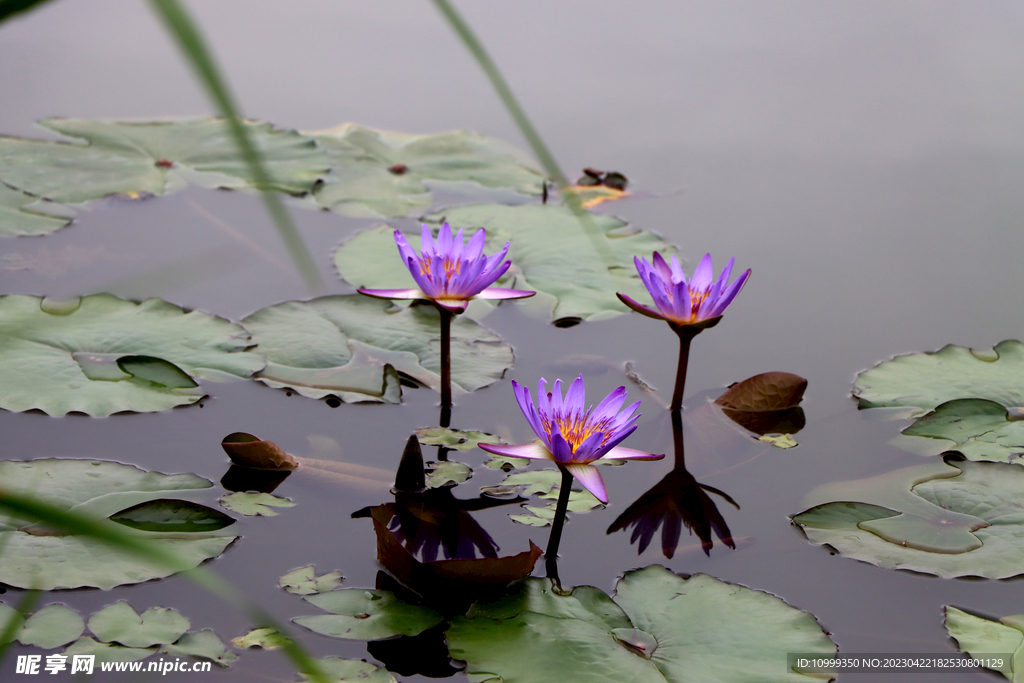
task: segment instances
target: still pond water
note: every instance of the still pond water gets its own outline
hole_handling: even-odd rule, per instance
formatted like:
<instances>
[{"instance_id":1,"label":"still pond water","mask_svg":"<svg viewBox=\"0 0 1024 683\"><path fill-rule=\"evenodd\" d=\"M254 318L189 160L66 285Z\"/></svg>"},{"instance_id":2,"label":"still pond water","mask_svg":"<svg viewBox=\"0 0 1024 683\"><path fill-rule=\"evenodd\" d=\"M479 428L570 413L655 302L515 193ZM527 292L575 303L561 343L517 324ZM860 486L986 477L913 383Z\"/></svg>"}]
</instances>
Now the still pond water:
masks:
<instances>
[{"instance_id":1,"label":"still pond water","mask_svg":"<svg viewBox=\"0 0 1024 683\"><path fill-rule=\"evenodd\" d=\"M809 379L798 448L784 450L687 426L687 461L698 480L728 493L741 507L718 506L738 543L735 551L716 543L708 557L686 532L673 559L663 557L657 538L640 556L626 533L605 534L610 522L671 469L671 459L607 470L608 508L572 517L561 544L562 583L611 589L624 570L660 562L677 573L702 573L772 593L815 615L843 652L956 652L941 623L944 604L994 616L1020 613L1018 581L946 580L859 563L810 544L788 519L818 484L876 475L923 461L889 443L905 424L858 413L849 392L855 373L895 354L936 349L948 343L984 348L1021 335L1024 180L1024 9L1010 2L976 4L901 2L670 3L528 2L502 7L461 4L569 174L588 166L625 172L638 196L603 209L678 244L690 270L705 251L755 272L719 327L695 339L690 364L687 411L692 412L731 383L765 371L789 371ZM393 7L355 2L221 2L194 6L249 116L308 131L348 121L416 133L468 128L524 146L481 75L428 2ZM249 194L191 190L147 201L105 200L88 205L71 227L46 237L0 240L1 292L67 297L105 291L136 301L153 296L237 321L265 305L313 296L295 274L259 202ZM217 482L229 466L218 442L232 431L252 432L298 455L318 455L393 469L412 430L437 423L437 393L407 389L401 405L329 405L248 382L211 385L201 407L100 419L0 412L0 450L5 459L72 457L116 460L163 472L193 472ZM209 106L141 1L100 0L90 3L55 2L0 29L0 133L40 137L32 122L50 116L137 118L210 113ZM557 330L505 304L484 322L515 348L515 363L500 383L456 400L452 426L498 433L518 444L533 438L515 403L510 384L585 374L591 399L622 385L624 362L668 399L674 374L675 338L663 324L634 315ZM283 621L316 611L275 586L284 572L307 564L344 573L346 587L373 586L378 567L372 527L350 513L387 500L379 492L334 484L298 471L274 492L298 503L275 518L243 518L240 540L210 565ZM108 591L83 590L50 595L86 615L123 598L137 608L168 605L227 640L249 630L248 620L176 577ZM332 294L352 291L333 271L330 256L340 241L378 222L296 209L295 218ZM547 530L512 524L504 507L474 515L506 555L546 542ZM673 450L668 412L628 384L632 397L644 399L639 428L625 445L659 453ZM230 669L206 675L221 681L294 680L281 653L248 651ZM452 456L474 467L474 477L456 493L468 497L503 478L478 451ZM301 642L316 655L369 658L364 644L305 634ZM987 674L961 674L959 680L998 680ZM412 218L391 225L415 231Z\"/></svg>"}]
</instances>

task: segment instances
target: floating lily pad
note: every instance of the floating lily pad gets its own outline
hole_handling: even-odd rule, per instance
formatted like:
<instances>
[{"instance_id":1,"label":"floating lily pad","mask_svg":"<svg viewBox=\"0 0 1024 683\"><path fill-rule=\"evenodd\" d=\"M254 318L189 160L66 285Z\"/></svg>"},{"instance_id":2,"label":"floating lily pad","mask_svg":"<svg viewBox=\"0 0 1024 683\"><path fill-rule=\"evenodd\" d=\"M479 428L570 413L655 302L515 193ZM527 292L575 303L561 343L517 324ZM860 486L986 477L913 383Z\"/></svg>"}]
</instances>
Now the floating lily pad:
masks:
<instances>
[{"instance_id":1,"label":"floating lily pad","mask_svg":"<svg viewBox=\"0 0 1024 683\"><path fill-rule=\"evenodd\" d=\"M105 662L129 662L141 660L155 653L158 648L131 648L120 645L98 642L90 637L82 637L67 647L63 653L70 658L75 655L93 655L95 664L99 665Z\"/></svg>"},{"instance_id":2,"label":"floating lily pad","mask_svg":"<svg viewBox=\"0 0 1024 683\"><path fill-rule=\"evenodd\" d=\"M530 526L548 526L554 518L561 482L561 474L558 470L538 469L508 475L500 485L481 487L485 495L496 497L508 497L514 495L530 496L535 495L541 498L557 501L542 507L531 506L522 508L533 514L509 514L510 520ZM605 507L593 494L585 490L571 490L569 498L568 511L579 513Z\"/></svg>"},{"instance_id":3,"label":"floating lily pad","mask_svg":"<svg viewBox=\"0 0 1024 683\"><path fill-rule=\"evenodd\" d=\"M262 357L254 353L239 353L249 346L248 336L239 326L198 311L188 311L154 298L137 304L103 293L61 303L33 296L13 295L0 297L0 407L12 411L41 410L52 416L62 416L70 412L81 412L99 418L121 411L154 412L196 402L206 394L191 378L246 378L265 365Z\"/></svg>"},{"instance_id":4,"label":"floating lily pad","mask_svg":"<svg viewBox=\"0 0 1024 683\"><path fill-rule=\"evenodd\" d=\"M315 661L331 683L347 683L351 681L359 681L363 683L396 683L396 679L384 668L378 667L361 660L353 660L329 657ZM300 672L303 681L312 681L311 676Z\"/></svg>"},{"instance_id":5,"label":"floating lily pad","mask_svg":"<svg viewBox=\"0 0 1024 683\"><path fill-rule=\"evenodd\" d=\"M340 589L326 593L306 596L304 600L332 614L327 614L294 618L294 622L317 633L338 638L365 640L375 640L400 635L413 636L441 622L444 618L433 610L404 602L387 590Z\"/></svg>"},{"instance_id":6,"label":"floating lily pad","mask_svg":"<svg viewBox=\"0 0 1024 683\"><path fill-rule=\"evenodd\" d=\"M160 195L192 182L207 187L243 188L254 185L249 166L239 155L236 144L222 119L203 118L156 121L127 121L68 119L50 119L39 122L43 127L77 140L69 143L7 137L0 137L0 180L30 194L60 202L75 203L98 199L111 194ZM250 139L261 152L274 189L294 194L307 193L330 166L328 158L312 139L292 131L277 131L267 122L244 121Z\"/></svg>"},{"instance_id":7,"label":"floating lily pad","mask_svg":"<svg viewBox=\"0 0 1024 683\"><path fill-rule=\"evenodd\" d=\"M530 526L540 527L550 525L555 516L557 506L557 502L553 502L543 507L526 506L522 508L531 513L530 515L510 514L509 518L516 522ZM572 490L570 494L567 508L568 512L582 513L605 507L593 494L585 490L580 491ZM555 489L553 496L557 497L557 489ZM540 497L551 497L545 494Z\"/></svg>"},{"instance_id":8,"label":"floating lily pad","mask_svg":"<svg viewBox=\"0 0 1024 683\"><path fill-rule=\"evenodd\" d=\"M17 587L50 590L88 586L108 589L118 585L138 583L173 573L163 565L111 547L92 537L59 532L7 514L0 514L0 545L3 549L3 560L0 564L0 582ZM110 524L124 534L128 529L105 518L128 506L163 497L168 493L210 488L212 482L192 474L168 475L144 471L130 465L97 460L41 459L26 462L0 461L0 477L5 493L34 496L38 501L66 510L88 515L101 524ZM196 565L221 553L236 537L220 530L188 534L132 531L139 537Z\"/></svg>"},{"instance_id":9,"label":"floating lily pad","mask_svg":"<svg viewBox=\"0 0 1024 683\"><path fill-rule=\"evenodd\" d=\"M819 653L824 657L833 656L837 649L811 614L795 609L774 596L701 575L684 578L656 565L627 573L619 582L614 600L594 587L582 586L565 595L554 592L548 579L525 579L505 598L477 604L464 616L454 618L446 636L452 657L466 662L470 680L510 683L551 683L573 680L633 683L743 680L765 682L806 681L815 678L828 680L831 676L798 673L779 665L789 652Z\"/></svg>"},{"instance_id":10,"label":"floating lily pad","mask_svg":"<svg viewBox=\"0 0 1024 683\"><path fill-rule=\"evenodd\" d=\"M236 654L227 651L221 639L212 631L207 628L201 631L185 633L174 644L165 644L160 648L160 652L180 656L191 656L206 659L225 667L238 658Z\"/></svg>"},{"instance_id":11,"label":"floating lily pad","mask_svg":"<svg viewBox=\"0 0 1024 683\"><path fill-rule=\"evenodd\" d=\"M90 618L88 624L90 630L101 642L118 644L133 648L146 648L157 645L174 643L188 631L190 624L188 620L173 609L158 607L148 609L140 616L123 600L102 609Z\"/></svg>"},{"instance_id":12,"label":"floating lily pad","mask_svg":"<svg viewBox=\"0 0 1024 683\"><path fill-rule=\"evenodd\" d=\"M188 501L169 499L156 499L127 508L109 516L110 520L137 530L172 533L199 533L220 530L235 523L234 519L215 509Z\"/></svg>"},{"instance_id":13,"label":"floating lily pad","mask_svg":"<svg viewBox=\"0 0 1024 683\"><path fill-rule=\"evenodd\" d=\"M303 595L308 595L327 592L339 587L343 579L340 571L335 571L316 577L313 564L309 566L297 569L287 573L280 578L279 585L288 592Z\"/></svg>"},{"instance_id":14,"label":"floating lily pad","mask_svg":"<svg viewBox=\"0 0 1024 683\"><path fill-rule=\"evenodd\" d=\"M308 302L288 302L264 308L242 321L252 335L258 352L267 356L267 366L256 378L274 388L290 388L307 397L322 398L333 395L347 402L367 401L396 403L401 400L397 371L422 384L436 389L440 388L440 324L437 311L431 306L414 306L404 309L392 308L389 302L358 295L321 297ZM490 331L461 315L453 320L451 330L453 392L472 391L497 381L512 363L512 350Z\"/></svg>"},{"instance_id":15,"label":"floating lily pad","mask_svg":"<svg viewBox=\"0 0 1024 683\"><path fill-rule=\"evenodd\" d=\"M236 637L231 641L234 646L242 649L257 648L269 650L278 649L288 644L292 641L274 629L265 627L251 630L243 636Z\"/></svg>"},{"instance_id":16,"label":"floating lily pad","mask_svg":"<svg viewBox=\"0 0 1024 683\"><path fill-rule=\"evenodd\" d=\"M1020 495L1024 482L1024 468L1002 463L951 461L931 467L918 467L881 476L862 482L831 485L828 490L843 501L818 505L793 517L812 543L827 544L846 556L888 568L908 569L943 577L978 576L997 580L1024 573L1024 502ZM902 497L895 495L893 488L904 487Z\"/></svg>"},{"instance_id":17,"label":"floating lily pad","mask_svg":"<svg viewBox=\"0 0 1024 683\"><path fill-rule=\"evenodd\" d=\"M858 375L852 393L859 401L859 408L904 407L911 416L921 415L948 401L971 398L983 399L996 402L1007 408L1024 408L1024 344L1012 339L1000 343L987 355L965 347L948 345L937 351L898 356Z\"/></svg>"},{"instance_id":18,"label":"floating lily pad","mask_svg":"<svg viewBox=\"0 0 1024 683\"><path fill-rule=\"evenodd\" d=\"M40 609L26 619L15 609L0 602L0 634L4 633L13 619L20 625L13 633L11 640L15 640L24 645L34 646L44 649L52 649L69 643L79 638L85 630L85 622L78 613L61 604L51 604Z\"/></svg>"},{"instance_id":19,"label":"floating lily pad","mask_svg":"<svg viewBox=\"0 0 1024 683\"><path fill-rule=\"evenodd\" d=\"M0 236L44 235L59 229L69 224L74 216L74 211L61 205L46 201L20 191L0 182Z\"/></svg>"},{"instance_id":20,"label":"floating lily pad","mask_svg":"<svg viewBox=\"0 0 1024 683\"><path fill-rule=\"evenodd\" d=\"M499 140L463 131L432 135L416 135L378 130L347 123L332 129L310 133L329 155L332 169L315 193L316 200L320 205L346 215L361 217L403 217L413 210L429 207L433 202L427 183L431 181L471 182L490 188L499 188L532 195L540 195L544 177L529 158L517 149Z\"/></svg>"},{"instance_id":21,"label":"floating lily pad","mask_svg":"<svg viewBox=\"0 0 1024 683\"><path fill-rule=\"evenodd\" d=\"M249 491L245 492L236 492L226 495L219 499L220 504L227 509L248 516L277 516L278 512L274 511L272 507L281 507L285 508L295 506L294 502L288 499L275 496L269 493Z\"/></svg>"},{"instance_id":22,"label":"floating lily pad","mask_svg":"<svg viewBox=\"0 0 1024 683\"><path fill-rule=\"evenodd\" d=\"M1024 422L1016 415L1011 415L1002 404L983 399L960 399L941 404L903 431L904 435L937 439L935 453L955 449L970 460L1019 463L1024 451Z\"/></svg>"},{"instance_id":23,"label":"floating lily pad","mask_svg":"<svg viewBox=\"0 0 1024 683\"><path fill-rule=\"evenodd\" d=\"M951 606L945 606L945 624L948 635L957 641L959 651L973 658L995 664L993 655L999 655L1003 665L985 667L999 672L1006 678L1015 683L1024 683L1024 615L1007 616L995 621L973 615Z\"/></svg>"},{"instance_id":24,"label":"floating lily pad","mask_svg":"<svg viewBox=\"0 0 1024 683\"><path fill-rule=\"evenodd\" d=\"M419 443L423 445L443 446L452 450L467 451L475 449L480 443L491 444L502 444L501 439L488 433L477 431L464 431L440 427L432 427L430 428L422 428L415 430ZM521 458L517 460L526 460Z\"/></svg>"},{"instance_id":25,"label":"floating lily pad","mask_svg":"<svg viewBox=\"0 0 1024 683\"><path fill-rule=\"evenodd\" d=\"M431 461L426 463L426 485L430 488L437 488L451 484L455 485L463 483L469 479L472 475L472 469L466 465L453 461L435 462Z\"/></svg>"},{"instance_id":26,"label":"floating lily pad","mask_svg":"<svg viewBox=\"0 0 1024 683\"><path fill-rule=\"evenodd\" d=\"M673 248L653 233L631 229L617 218L595 215L589 217L598 234L599 248L591 241L576 215L568 208L552 205L531 205L509 206L489 204L456 208L429 219L447 221L453 230L463 228L468 235L481 226L487 229L486 253L498 252L507 241L511 243L508 255L513 267L500 282L502 286L538 291L536 298L554 320L573 319L603 319L629 311L614 295L616 291L641 299L649 296L637 275L633 261L635 255L651 256L652 251L670 252ZM335 254L335 263L342 277L356 287L383 288L412 288L416 286L397 252L391 226L378 226L360 233L342 244ZM411 234L406 236L413 248L419 249L419 236Z\"/></svg>"}]
</instances>

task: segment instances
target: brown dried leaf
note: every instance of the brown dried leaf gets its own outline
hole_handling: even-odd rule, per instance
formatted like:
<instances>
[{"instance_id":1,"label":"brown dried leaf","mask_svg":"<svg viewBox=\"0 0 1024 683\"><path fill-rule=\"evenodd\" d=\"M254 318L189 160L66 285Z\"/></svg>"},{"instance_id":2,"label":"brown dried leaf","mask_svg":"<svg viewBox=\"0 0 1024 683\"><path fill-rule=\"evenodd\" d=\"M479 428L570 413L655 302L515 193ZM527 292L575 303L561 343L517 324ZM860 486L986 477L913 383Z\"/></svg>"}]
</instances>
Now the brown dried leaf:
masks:
<instances>
[{"instance_id":1,"label":"brown dried leaf","mask_svg":"<svg viewBox=\"0 0 1024 683\"><path fill-rule=\"evenodd\" d=\"M272 470L295 470L298 466L297 461L271 441L265 441L246 433L237 432L229 435L222 440L222 447L228 455L232 462L243 467Z\"/></svg>"},{"instance_id":2,"label":"brown dried leaf","mask_svg":"<svg viewBox=\"0 0 1024 683\"><path fill-rule=\"evenodd\" d=\"M799 405L807 385L807 380L795 374L783 372L770 372L757 375L730 386L714 403L726 408L742 411L779 411L789 409Z\"/></svg>"}]
</instances>

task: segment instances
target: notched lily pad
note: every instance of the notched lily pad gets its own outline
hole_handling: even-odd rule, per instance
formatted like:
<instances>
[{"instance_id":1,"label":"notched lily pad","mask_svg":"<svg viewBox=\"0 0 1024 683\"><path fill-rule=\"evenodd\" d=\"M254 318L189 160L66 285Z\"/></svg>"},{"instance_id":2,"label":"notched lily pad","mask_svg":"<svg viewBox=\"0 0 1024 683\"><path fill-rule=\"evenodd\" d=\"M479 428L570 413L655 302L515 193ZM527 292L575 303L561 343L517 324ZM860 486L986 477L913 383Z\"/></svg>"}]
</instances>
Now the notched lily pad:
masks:
<instances>
[{"instance_id":1,"label":"notched lily pad","mask_svg":"<svg viewBox=\"0 0 1024 683\"><path fill-rule=\"evenodd\" d=\"M443 621L442 615L425 607L406 603L389 591L356 589L340 589L321 594L305 596L306 601L332 614L326 614L294 618L294 622L315 632L332 637L361 640L375 640L399 635L414 636Z\"/></svg>"},{"instance_id":2,"label":"notched lily pad","mask_svg":"<svg viewBox=\"0 0 1024 683\"><path fill-rule=\"evenodd\" d=\"M853 388L853 396L859 400L859 408L896 407L903 408L911 416L921 415L948 401L971 398L993 401L1009 409L1024 408L1024 343L1008 339L996 345L991 354L984 354L965 347L948 345L937 351L898 356L859 374Z\"/></svg>"},{"instance_id":3,"label":"notched lily pad","mask_svg":"<svg viewBox=\"0 0 1024 683\"><path fill-rule=\"evenodd\" d=\"M273 442L260 439L250 434L240 432L236 432L227 436L222 440L221 445L233 463L240 466L257 469L280 470L292 470L298 468L298 463L293 457L282 450Z\"/></svg>"},{"instance_id":4,"label":"notched lily pad","mask_svg":"<svg viewBox=\"0 0 1024 683\"><path fill-rule=\"evenodd\" d=\"M74 216L74 212L67 207L40 199L0 182L0 236L20 236L48 234L68 225Z\"/></svg>"},{"instance_id":5,"label":"notched lily pad","mask_svg":"<svg viewBox=\"0 0 1024 683\"><path fill-rule=\"evenodd\" d=\"M421 445L443 446L452 450L467 451L475 449L480 443L489 444L502 444L503 442L496 436L481 431L464 431L442 427L419 428L415 432ZM520 457L516 460L525 460Z\"/></svg>"},{"instance_id":6,"label":"notched lily pad","mask_svg":"<svg viewBox=\"0 0 1024 683\"><path fill-rule=\"evenodd\" d=\"M959 399L941 404L931 412L919 418L909 427L903 430L904 435L934 439L936 453L954 449L970 460L1018 463L1024 454L1024 422L1017 413L1011 414L1002 404L982 399Z\"/></svg>"},{"instance_id":7,"label":"notched lily pad","mask_svg":"<svg viewBox=\"0 0 1024 683\"><path fill-rule=\"evenodd\" d=\"M65 645L79 638L85 630L85 622L79 614L62 604L50 604L38 610L26 619L15 609L0 602L0 634L5 632L12 619L21 625L13 632L12 639L24 645L38 647L42 649L51 649Z\"/></svg>"},{"instance_id":8,"label":"notched lily pad","mask_svg":"<svg viewBox=\"0 0 1024 683\"><path fill-rule=\"evenodd\" d=\"M292 388L302 395L313 398L337 397L346 402L399 402L401 394L398 373L432 388L440 388L440 324L437 311L431 306L414 306L404 309L393 309L389 302L358 295L320 297L308 302L287 302L262 309L242 321L257 345L256 351L267 356L267 367L255 377L272 388ZM498 380L512 363L512 350L493 333L464 316L458 316L451 324L453 392L475 391Z\"/></svg>"},{"instance_id":9,"label":"notched lily pad","mask_svg":"<svg viewBox=\"0 0 1024 683\"><path fill-rule=\"evenodd\" d=\"M450 485L454 486L466 482L472 475L472 469L464 464L452 461L435 462L431 461L426 463L426 485L430 488L437 488Z\"/></svg>"},{"instance_id":10,"label":"notched lily pad","mask_svg":"<svg viewBox=\"0 0 1024 683\"><path fill-rule=\"evenodd\" d=\"M70 658L76 655L94 655L96 665L108 662L129 662L141 660L157 652L157 647L147 648L131 648L120 645L98 642L90 637L82 637L67 647L63 654Z\"/></svg>"},{"instance_id":11,"label":"notched lily pad","mask_svg":"<svg viewBox=\"0 0 1024 683\"><path fill-rule=\"evenodd\" d=\"M944 606L945 617L944 622L948 635L956 641L959 651L973 658L985 661L992 665L987 667L1002 674L1005 678L1016 683L1024 683L1024 615L1007 616L995 621L970 614L951 606ZM1001 666L996 666L996 659L1001 660Z\"/></svg>"},{"instance_id":12,"label":"notched lily pad","mask_svg":"<svg viewBox=\"0 0 1024 683\"><path fill-rule=\"evenodd\" d=\"M130 465L96 460L40 459L31 461L0 461L0 480L6 493L27 496L60 509L88 515L99 525L108 524L124 533L129 529L106 518L130 506L163 498L167 493L209 488L212 482L192 474L169 475L145 471ZM173 574L165 565L143 559L135 554L113 548L91 537L55 531L6 513L0 513L0 545L3 549L4 561L0 563L0 582L17 587L45 590L85 587L112 588L118 585L136 583ZM220 554L236 537L222 530L199 531L186 534L132 530L142 540L182 558L195 566Z\"/></svg>"},{"instance_id":13,"label":"notched lily pad","mask_svg":"<svg viewBox=\"0 0 1024 683\"><path fill-rule=\"evenodd\" d=\"M792 608L777 597L698 574L684 579L657 565L627 573L618 583L614 600L594 587L579 586L569 594L557 594L545 579L525 579L502 598L477 603L464 617L455 617L446 636L452 657L466 662L470 680L539 683L584 680L636 683L718 680L801 681L832 678L826 674L805 674L778 667L788 652L820 653L823 657L833 656L837 649L811 614Z\"/></svg>"},{"instance_id":14,"label":"notched lily pad","mask_svg":"<svg viewBox=\"0 0 1024 683\"><path fill-rule=\"evenodd\" d=\"M37 409L55 417L78 411L99 418L121 411L156 412L196 402L205 395L193 378L247 378L264 366L264 359L256 353L239 353L249 346L248 335L237 325L198 311L188 311L154 298L135 304L104 293L60 303L34 296L12 295L0 297L0 408L18 412Z\"/></svg>"},{"instance_id":15,"label":"notched lily pad","mask_svg":"<svg viewBox=\"0 0 1024 683\"><path fill-rule=\"evenodd\" d=\"M498 285L539 292L524 305L540 309L554 321L606 319L629 311L611 293L618 291L641 299L648 295L636 273L633 257L640 254L650 258L652 251L673 252L673 247L652 233L630 229L623 221L609 216L589 215L595 234L593 242L584 226L572 211L565 207L550 205L509 206L489 204L455 208L427 218L431 221L447 221L453 230L463 228L468 236L481 226L487 229L486 253L494 253L510 242L509 258L513 266ZM416 286L397 253L391 226L378 226L358 234L341 245L335 254L335 263L341 276L355 287L384 288L403 288ZM419 249L419 235L409 234L407 238L414 249Z\"/></svg>"},{"instance_id":16,"label":"notched lily pad","mask_svg":"<svg viewBox=\"0 0 1024 683\"><path fill-rule=\"evenodd\" d=\"M944 577L977 576L998 579L1019 575L1024 569L1024 504L1019 494L1024 482L1024 469L1007 464L948 460L946 465L911 468L861 482L851 482L828 486L831 495L842 495L845 487L862 502L841 501L818 505L793 517L812 543L829 545L844 555L887 568L907 569ZM893 492L900 486L906 487L902 496Z\"/></svg>"},{"instance_id":17,"label":"notched lily pad","mask_svg":"<svg viewBox=\"0 0 1024 683\"><path fill-rule=\"evenodd\" d=\"M206 629L198 632L187 632L172 644L164 644L159 652L179 656L190 656L209 660L220 666L225 667L238 658L236 654L227 651L222 641L212 630Z\"/></svg>"},{"instance_id":18,"label":"notched lily pad","mask_svg":"<svg viewBox=\"0 0 1024 683\"><path fill-rule=\"evenodd\" d=\"M238 189L254 185L248 164L239 155L236 145L223 120L208 118L155 121L128 121L73 119L51 119L40 121L40 126L82 142L69 143L7 137L0 137L0 180L27 193L61 202L75 203L98 199L115 193L133 196L158 195L184 187L189 181L206 187ZM307 193L330 166L328 158L312 139L292 131L278 131L266 122L244 121L250 139L261 152L273 189L294 194Z\"/></svg>"},{"instance_id":19,"label":"notched lily pad","mask_svg":"<svg viewBox=\"0 0 1024 683\"><path fill-rule=\"evenodd\" d=\"M327 676L330 683L347 683L351 681L358 681L362 683L396 683L396 679L383 667L378 667L361 660L342 659L335 657L316 660L322 672ZM299 672L303 682L308 682L313 680L308 674Z\"/></svg>"},{"instance_id":20,"label":"notched lily pad","mask_svg":"<svg viewBox=\"0 0 1024 683\"><path fill-rule=\"evenodd\" d=\"M236 523L234 519L215 509L187 501L162 498L145 502L122 510L110 516L110 520L131 528L144 531L172 533L200 533L216 531Z\"/></svg>"},{"instance_id":21,"label":"notched lily pad","mask_svg":"<svg viewBox=\"0 0 1024 683\"><path fill-rule=\"evenodd\" d=\"M332 129L310 133L329 155L332 169L315 193L317 203L336 212L357 217L403 217L413 210L428 207L434 202L429 190L430 181L470 182L489 188L496 188L534 195L541 193L544 176L526 155L503 141L463 131L432 135L417 135L372 129L347 122Z\"/></svg>"},{"instance_id":22,"label":"notched lily pad","mask_svg":"<svg viewBox=\"0 0 1024 683\"><path fill-rule=\"evenodd\" d=\"M256 648L270 650L278 649L288 644L292 641L274 629L265 627L251 630L243 636L236 637L231 641L234 646L243 649Z\"/></svg>"},{"instance_id":23,"label":"notched lily pad","mask_svg":"<svg viewBox=\"0 0 1024 683\"><path fill-rule=\"evenodd\" d=\"M261 492L247 491L245 492L234 492L220 498L219 503L227 509L246 516L277 516L278 512L271 508L275 507L287 508L295 506L294 502L288 499L275 496L269 493Z\"/></svg>"},{"instance_id":24,"label":"notched lily pad","mask_svg":"<svg viewBox=\"0 0 1024 683\"><path fill-rule=\"evenodd\" d=\"M173 609L158 607L148 609L140 616L123 600L106 607L92 616L88 623L89 629L101 642L118 644L132 648L146 648L158 645L173 643L183 636L190 627L189 621Z\"/></svg>"},{"instance_id":25,"label":"notched lily pad","mask_svg":"<svg viewBox=\"0 0 1024 683\"><path fill-rule=\"evenodd\" d=\"M287 573L280 578L279 585L288 592L301 595L308 595L327 592L336 589L342 582L343 578L341 572L336 570L320 576L315 576L315 569L312 564Z\"/></svg>"}]
</instances>

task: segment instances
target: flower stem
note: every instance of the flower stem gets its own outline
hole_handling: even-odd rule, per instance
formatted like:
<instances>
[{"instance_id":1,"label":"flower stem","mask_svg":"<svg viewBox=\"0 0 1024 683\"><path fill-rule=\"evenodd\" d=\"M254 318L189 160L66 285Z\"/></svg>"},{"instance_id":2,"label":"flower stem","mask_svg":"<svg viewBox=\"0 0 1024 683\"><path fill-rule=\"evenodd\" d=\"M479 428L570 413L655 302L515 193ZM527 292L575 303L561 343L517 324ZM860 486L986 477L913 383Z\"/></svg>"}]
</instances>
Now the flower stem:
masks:
<instances>
[{"instance_id":1,"label":"flower stem","mask_svg":"<svg viewBox=\"0 0 1024 683\"><path fill-rule=\"evenodd\" d=\"M685 386L690 346L694 335L688 333L680 329L676 329L676 332L679 337L680 345L677 372L672 402L670 408L671 411L679 411L682 406L683 395Z\"/></svg>"},{"instance_id":2,"label":"flower stem","mask_svg":"<svg viewBox=\"0 0 1024 683\"><path fill-rule=\"evenodd\" d=\"M549 569L556 560L569 500L573 478L571 473L563 467L559 466L562 477L555 515L553 521L545 556Z\"/></svg>"},{"instance_id":3,"label":"flower stem","mask_svg":"<svg viewBox=\"0 0 1024 683\"><path fill-rule=\"evenodd\" d=\"M686 470L685 461L683 427L681 413L679 410L673 410L671 416L673 433L674 453L675 462L674 467L675 470Z\"/></svg>"},{"instance_id":4,"label":"flower stem","mask_svg":"<svg viewBox=\"0 0 1024 683\"><path fill-rule=\"evenodd\" d=\"M451 323L453 315L449 310L437 305L440 316L441 332L441 395L442 419L446 408L450 410L452 404L451 381Z\"/></svg>"}]
</instances>

